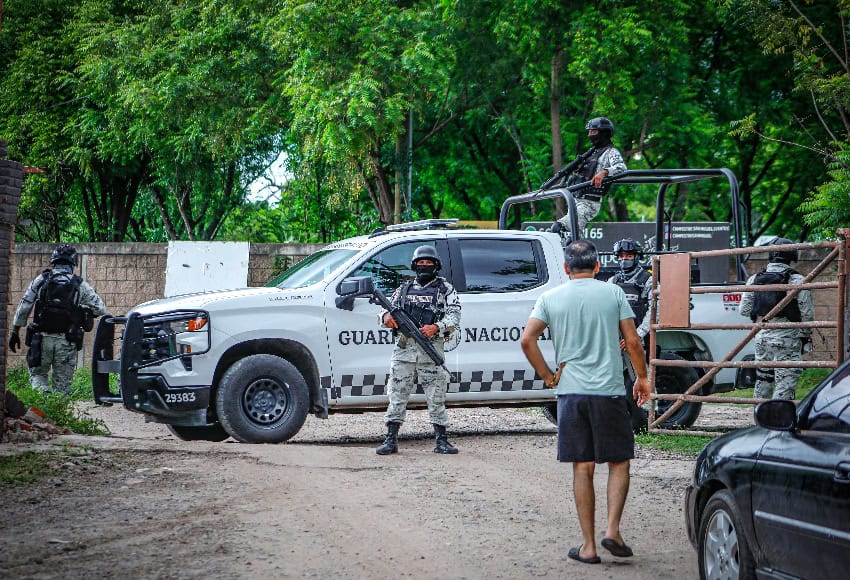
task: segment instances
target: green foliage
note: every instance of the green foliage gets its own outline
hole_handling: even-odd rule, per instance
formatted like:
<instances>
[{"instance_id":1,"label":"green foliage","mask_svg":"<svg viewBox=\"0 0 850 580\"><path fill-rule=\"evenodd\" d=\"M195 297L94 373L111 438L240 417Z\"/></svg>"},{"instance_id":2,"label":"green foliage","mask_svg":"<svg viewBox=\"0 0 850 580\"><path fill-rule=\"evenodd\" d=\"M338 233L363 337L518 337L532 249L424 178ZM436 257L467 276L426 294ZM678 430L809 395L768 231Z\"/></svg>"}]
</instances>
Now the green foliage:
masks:
<instances>
[{"instance_id":1,"label":"green foliage","mask_svg":"<svg viewBox=\"0 0 850 580\"><path fill-rule=\"evenodd\" d=\"M798 381L795 395L798 400L802 399L806 396L827 377L831 369L811 368L809 369L804 369L802 375ZM737 389L721 395L725 397L746 398L753 398L753 388L746 388L744 389Z\"/></svg>"},{"instance_id":2,"label":"green foliage","mask_svg":"<svg viewBox=\"0 0 850 580\"><path fill-rule=\"evenodd\" d=\"M29 387L28 371L22 366L9 369L7 376L7 388L15 394L25 407L35 407L45 412L47 418L53 420L57 426L67 428L78 434L97 435L104 435L109 433L107 426L102 420L89 417L77 407L76 402L92 400L91 371L85 368L77 370L72 381L70 396L60 393L46 393Z\"/></svg>"},{"instance_id":3,"label":"green foliage","mask_svg":"<svg viewBox=\"0 0 850 580\"><path fill-rule=\"evenodd\" d=\"M850 222L850 156L846 150L840 150L836 152L837 161L830 164L828 174L830 181L816 187L811 197L801 205L801 211L805 214L804 218L806 223L813 228L813 233L818 237L832 239L836 236L836 229L847 227Z\"/></svg>"},{"instance_id":4,"label":"green foliage","mask_svg":"<svg viewBox=\"0 0 850 580\"><path fill-rule=\"evenodd\" d=\"M686 435L679 435L646 433L634 436L637 445L656 449L689 455L695 457L700 453L707 443L711 441L713 437Z\"/></svg>"},{"instance_id":5,"label":"green foliage","mask_svg":"<svg viewBox=\"0 0 850 580\"><path fill-rule=\"evenodd\" d=\"M27 483L55 474L55 469L49 464L52 455L28 451L23 453L11 456L0 456L0 488Z\"/></svg>"},{"instance_id":6,"label":"green foliage","mask_svg":"<svg viewBox=\"0 0 850 580\"><path fill-rule=\"evenodd\" d=\"M163 241L174 239L328 242L396 220L395 195L400 192L403 218L448 217L495 220L503 198L535 188L552 174L557 153L565 162L587 147L585 120L603 113L617 123L616 143L632 168L729 167L740 177L742 204L752 212L744 238L780 231L787 237L826 236L846 219L847 115L850 91L841 14L847 3L685 0L602 0L592 3L567 3L551 0L325 1L198 0L194 2L91 0L6 0L0 37L0 134L9 140L13 156L48 173L26 179L19 217L32 223L15 228L19 239L35 241ZM694 183L670 188L667 211L676 220L730 220L732 208L713 183ZM598 219L654 219L655 188L614 188ZM248 186L281 156L287 167L273 200L248 199Z\"/></svg>"}]
</instances>

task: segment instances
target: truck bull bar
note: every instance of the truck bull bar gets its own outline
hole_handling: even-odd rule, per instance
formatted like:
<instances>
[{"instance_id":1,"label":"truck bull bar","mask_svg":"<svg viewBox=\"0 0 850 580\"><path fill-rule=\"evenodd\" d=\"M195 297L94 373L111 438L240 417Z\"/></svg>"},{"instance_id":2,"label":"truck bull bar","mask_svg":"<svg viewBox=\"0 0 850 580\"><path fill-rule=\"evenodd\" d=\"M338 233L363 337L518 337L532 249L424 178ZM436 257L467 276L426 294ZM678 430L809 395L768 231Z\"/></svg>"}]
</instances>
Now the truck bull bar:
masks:
<instances>
[{"instance_id":1,"label":"truck bull bar","mask_svg":"<svg viewBox=\"0 0 850 580\"><path fill-rule=\"evenodd\" d=\"M103 405L122 403L129 410L148 414L158 418L169 419L169 423L185 425L206 425L211 390L209 386L169 388L158 374L142 375L140 370L180 358L184 359L209 351L209 338L206 348L189 354L179 353L162 356L150 356L151 341L171 338L175 334L166 334L153 338L145 336L145 322L154 321L159 324L181 321L198 316L199 311L173 311L143 316L134 312L127 316L104 315L99 322L95 335L92 356L92 386L95 403ZM167 402L166 394L192 392L191 402ZM115 358L116 330L117 325L125 325L121 335L123 347L119 358ZM109 374L119 374L119 394L115 395L110 391Z\"/></svg>"}]
</instances>

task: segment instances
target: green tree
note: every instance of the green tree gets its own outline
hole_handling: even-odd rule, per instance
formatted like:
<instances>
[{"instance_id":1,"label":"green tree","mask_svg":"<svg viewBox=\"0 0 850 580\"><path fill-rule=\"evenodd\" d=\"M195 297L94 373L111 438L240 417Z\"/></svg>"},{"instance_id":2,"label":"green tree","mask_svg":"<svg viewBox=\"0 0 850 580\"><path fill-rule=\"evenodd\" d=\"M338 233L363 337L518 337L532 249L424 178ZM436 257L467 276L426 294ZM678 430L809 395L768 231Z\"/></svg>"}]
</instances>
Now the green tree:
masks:
<instances>
[{"instance_id":1,"label":"green tree","mask_svg":"<svg viewBox=\"0 0 850 580\"><path fill-rule=\"evenodd\" d=\"M795 150L793 154L810 161L821 160L826 164L819 181L827 181L816 186L810 200L800 205L806 223L817 236L834 237L835 228L847 224L850 217L848 166L847 161L850 144L850 60L847 50L848 43L847 18L850 5L846 0L831 2L798 1L772 2L765 0L750 0L746 2L725 2L730 14L736 14L742 24L751 30L759 47L776 62L783 62L793 85L792 92L776 95L782 104L797 100L798 106L785 108L792 111L781 130L771 131L761 111L755 110L734 125L733 134L744 139L759 138L773 142L776 147Z\"/></svg>"}]
</instances>

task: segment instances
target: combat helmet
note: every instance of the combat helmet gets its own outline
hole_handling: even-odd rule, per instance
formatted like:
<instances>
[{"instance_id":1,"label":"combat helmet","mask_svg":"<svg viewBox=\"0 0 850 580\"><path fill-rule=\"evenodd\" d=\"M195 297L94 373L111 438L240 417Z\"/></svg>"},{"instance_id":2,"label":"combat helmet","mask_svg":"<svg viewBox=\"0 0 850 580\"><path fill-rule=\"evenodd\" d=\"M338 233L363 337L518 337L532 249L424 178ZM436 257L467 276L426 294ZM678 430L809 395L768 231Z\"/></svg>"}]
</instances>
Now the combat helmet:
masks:
<instances>
[{"instance_id":1,"label":"combat helmet","mask_svg":"<svg viewBox=\"0 0 850 580\"><path fill-rule=\"evenodd\" d=\"M55 248L51 255L50 262L51 265L64 264L69 265L75 268L77 265L77 252L75 248L68 244L61 244Z\"/></svg>"},{"instance_id":2,"label":"combat helmet","mask_svg":"<svg viewBox=\"0 0 850 580\"><path fill-rule=\"evenodd\" d=\"M435 247L428 245L423 245L416 248L411 261L411 268L412 270L418 261L424 259L429 259L433 261L437 267L437 270L441 269L441 262Z\"/></svg>"},{"instance_id":3,"label":"combat helmet","mask_svg":"<svg viewBox=\"0 0 850 580\"><path fill-rule=\"evenodd\" d=\"M613 136L615 133L615 129L614 125L612 121L606 117L596 117L588 121L585 126L585 130L589 130L594 129L601 131L609 131L609 136Z\"/></svg>"}]
</instances>

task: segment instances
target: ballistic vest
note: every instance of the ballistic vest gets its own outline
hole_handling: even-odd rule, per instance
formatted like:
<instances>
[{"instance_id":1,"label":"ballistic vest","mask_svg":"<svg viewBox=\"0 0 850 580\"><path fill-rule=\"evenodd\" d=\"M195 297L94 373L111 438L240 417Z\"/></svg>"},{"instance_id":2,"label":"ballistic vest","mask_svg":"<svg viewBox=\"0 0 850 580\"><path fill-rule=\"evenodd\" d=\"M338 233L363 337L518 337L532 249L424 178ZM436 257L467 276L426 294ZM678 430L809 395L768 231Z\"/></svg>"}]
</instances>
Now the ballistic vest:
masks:
<instances>
[{"instance_id":1,"label":"ballistic vest","mask_svg":"<svg viewBox=\"0 0 850 580\"><path fill-rule=\"evenodd\" d=\"M413 281L407 282L402 289L399 302L402 308L419 327L435 323L442 319L445 313L437 306L439 293L447 294L447 289L442 279L438 277L431 283L423 287L415 285Z\"/></svg>"},{"instance_id":2,"label":"ballistic vest","mask_svg":"<svg viewBox=\"0 0 850 580\"><path fill-rule=\"evenodd\" d=\"M751 318L754 322L759 317L763 317L779 303L787 295L787 291L754 291ZM752 285L784 284L788 284L792 273L800 274L789 267L783 272L770 272L763 270L755 275ZM798 303L795 298L775 316L787 318L790 322L801 322L801 316Z\"/></svg>"},{"instance_id":3,"label":"ballistic vest","mask_svg":"<svg viewBox=\"0 0 850 580\"><path fill-rule=\"evenodd\" d=\"M641 269L639 273L628 281L620 281L621 273L617 273L614 282L623 290L630 305L635 315L637 325L640 324L649 308L649 302L647 298L644 294L644 289L646 282L650 279L651 274L645 270Z\"/></svg>"},{"instance_id":4,"label":"ballistic vest","mask_svg":"<svg viewBox=\"0 0 850 580\"><path fill-rule=\"evenodd\" d=\"M580 182L590 181L596 173L596 169L600 158L607 150L614 146L609 144L600 148L596 148L578 172L580 178ZM589 187L576 193L576 197L580 198L587 194L601 197L607 191L607 187L595 188Z\"/></svg>"}]
</instances>

